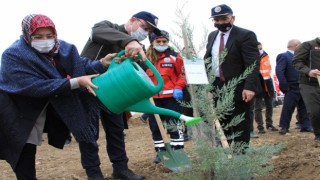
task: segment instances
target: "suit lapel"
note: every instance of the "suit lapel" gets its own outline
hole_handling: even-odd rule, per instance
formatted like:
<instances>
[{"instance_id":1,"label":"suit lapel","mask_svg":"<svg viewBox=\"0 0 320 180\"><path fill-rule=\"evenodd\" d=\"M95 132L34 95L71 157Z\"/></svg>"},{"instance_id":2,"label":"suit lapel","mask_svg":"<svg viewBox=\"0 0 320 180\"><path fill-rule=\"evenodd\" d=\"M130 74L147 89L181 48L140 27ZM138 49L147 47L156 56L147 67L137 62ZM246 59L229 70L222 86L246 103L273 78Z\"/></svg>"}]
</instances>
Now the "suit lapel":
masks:
<instances>
[{"instance_id":1,"label":"suit lapel","mask_svg":"<svg viewBox=\"0 0 320 180\"><path fill-rule=\"evenodd\" d=\"M234 25L230 32L227 42L225 48L227 49L228 53L231 48L235 39L236 39L237 29L236 25L235 27Z\"/></svg>"},{"instance_id":2,"label":"suit lapel","mask_svg":"<svg viewBox=\"0 0 320 180\"><path fill-rule=\"evenodd\" d=\"M219 31L215 31L213 35L213 38L210 43L210 47L212 48L214 42L217 36Z\"/></svg>"}]
</instances>

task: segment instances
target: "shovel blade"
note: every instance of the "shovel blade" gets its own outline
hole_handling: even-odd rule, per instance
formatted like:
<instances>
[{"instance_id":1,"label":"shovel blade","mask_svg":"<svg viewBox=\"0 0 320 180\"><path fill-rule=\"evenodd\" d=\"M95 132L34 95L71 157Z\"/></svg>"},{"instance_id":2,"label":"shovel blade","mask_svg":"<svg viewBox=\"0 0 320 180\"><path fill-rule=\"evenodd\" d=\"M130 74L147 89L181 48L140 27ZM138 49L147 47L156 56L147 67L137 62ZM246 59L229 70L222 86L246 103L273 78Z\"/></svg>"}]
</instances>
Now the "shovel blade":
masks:
<instances>
[{"instance_id":1,"label":"shovel blade","mask_svg":"<svg viewBox=\"0 0 320 180\"><path fill-rule=\"evenodd\" d=\"M173 149L169 146L170 147L166 147L166 151L162 151L158 152L158 156L159 156L162 162L166 167L174 172L182 172L186 171L191 170L192 166L191 162L189 158L183 149L175 150L171 150Z\"/></svg>"}]
</instances>

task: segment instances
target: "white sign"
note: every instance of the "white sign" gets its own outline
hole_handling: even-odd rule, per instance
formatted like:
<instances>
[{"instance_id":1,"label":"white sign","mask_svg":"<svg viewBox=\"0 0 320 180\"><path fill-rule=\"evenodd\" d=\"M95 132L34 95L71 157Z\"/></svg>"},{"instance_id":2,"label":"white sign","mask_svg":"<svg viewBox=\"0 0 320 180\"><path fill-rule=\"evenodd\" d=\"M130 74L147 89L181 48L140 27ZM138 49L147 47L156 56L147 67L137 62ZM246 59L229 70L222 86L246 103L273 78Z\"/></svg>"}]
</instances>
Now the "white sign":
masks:
<instances>
[{"instance_id":1,"label":"white sign","mask_svg":"<svg viewBox=\"0 0 320 180\"><path fill-rule=\"evenodd\" d=\"M188 84L208 84L208 78L205 69L204 60L200 59L196 59L192 60L188 59L183 59L184 63L185 72L187 83Z\"/></svg>"}]
</instances>

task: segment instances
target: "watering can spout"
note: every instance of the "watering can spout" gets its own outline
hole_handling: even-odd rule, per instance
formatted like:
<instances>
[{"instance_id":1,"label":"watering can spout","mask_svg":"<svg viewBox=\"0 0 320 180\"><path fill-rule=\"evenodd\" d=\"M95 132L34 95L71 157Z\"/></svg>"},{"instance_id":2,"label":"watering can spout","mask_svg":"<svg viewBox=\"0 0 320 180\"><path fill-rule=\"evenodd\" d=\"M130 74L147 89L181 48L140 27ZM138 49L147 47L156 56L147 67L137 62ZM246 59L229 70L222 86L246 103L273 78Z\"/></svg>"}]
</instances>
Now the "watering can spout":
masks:
<instances>
[{"instance_id":1,"label":"watering can spout","mask_svg":"<svg viewBox=\"0 0 320 180\"><path fill-rule=\"evenodd\" d=\"M185 123L185 125L192 125L197 123L203 119L200 117L192 117L186 116L175 111L168 109L158 107L150 103L149 99L144 99L127 108L126 111L143 112L143 113L154 114L166 115L174 117L184 121Z\"/></svg>"},{"instance_id":2,"label":"watering can spout","mask_svg":"<svg viewBox=\"0 0 320 180\"><path fill-rule=\"evenodd\" d=\"M192 117L186 116L182 114L181 115L179 118L179 119L184 121L185 123L185 125L191 125L196 124L203 119L200 117Z\"/></svg>"}]
</instances>

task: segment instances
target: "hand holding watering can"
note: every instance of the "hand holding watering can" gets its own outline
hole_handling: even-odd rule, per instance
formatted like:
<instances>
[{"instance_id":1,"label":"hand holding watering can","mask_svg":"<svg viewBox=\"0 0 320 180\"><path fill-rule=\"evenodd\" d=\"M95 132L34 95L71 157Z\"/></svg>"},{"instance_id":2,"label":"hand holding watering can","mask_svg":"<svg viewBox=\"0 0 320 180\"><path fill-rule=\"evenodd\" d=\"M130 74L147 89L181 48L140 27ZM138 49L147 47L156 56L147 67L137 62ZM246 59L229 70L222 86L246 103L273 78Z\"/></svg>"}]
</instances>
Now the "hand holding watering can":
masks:
<instances>
[{"instance_id":1,"label":"hand holding watering can","mask_svg":"<svg viewBox=\"0 0 320 180\"><path fill-rule=\"evenodd\" d=\"M142 68L134 61L130 58L125 59L122 63L116 63L115 59L124 55L124 50L117 54L117 55L112 61L107 71L91 80L96 85L100 88L94 90L96 94L99 99L108 109L114 113L121 113L126 111L130 111L154 114L158 114L172 116L184 121L186 125L190 125L198 122L203 119L200 117L189 117L168 109L156 107L150 103L149 98L158 93L162 90L164 84L161 76L157 70L147 58L143 63L153 72L156 77L158 82L157 85L154 85Z\"/></svg>"}]
</instances>

